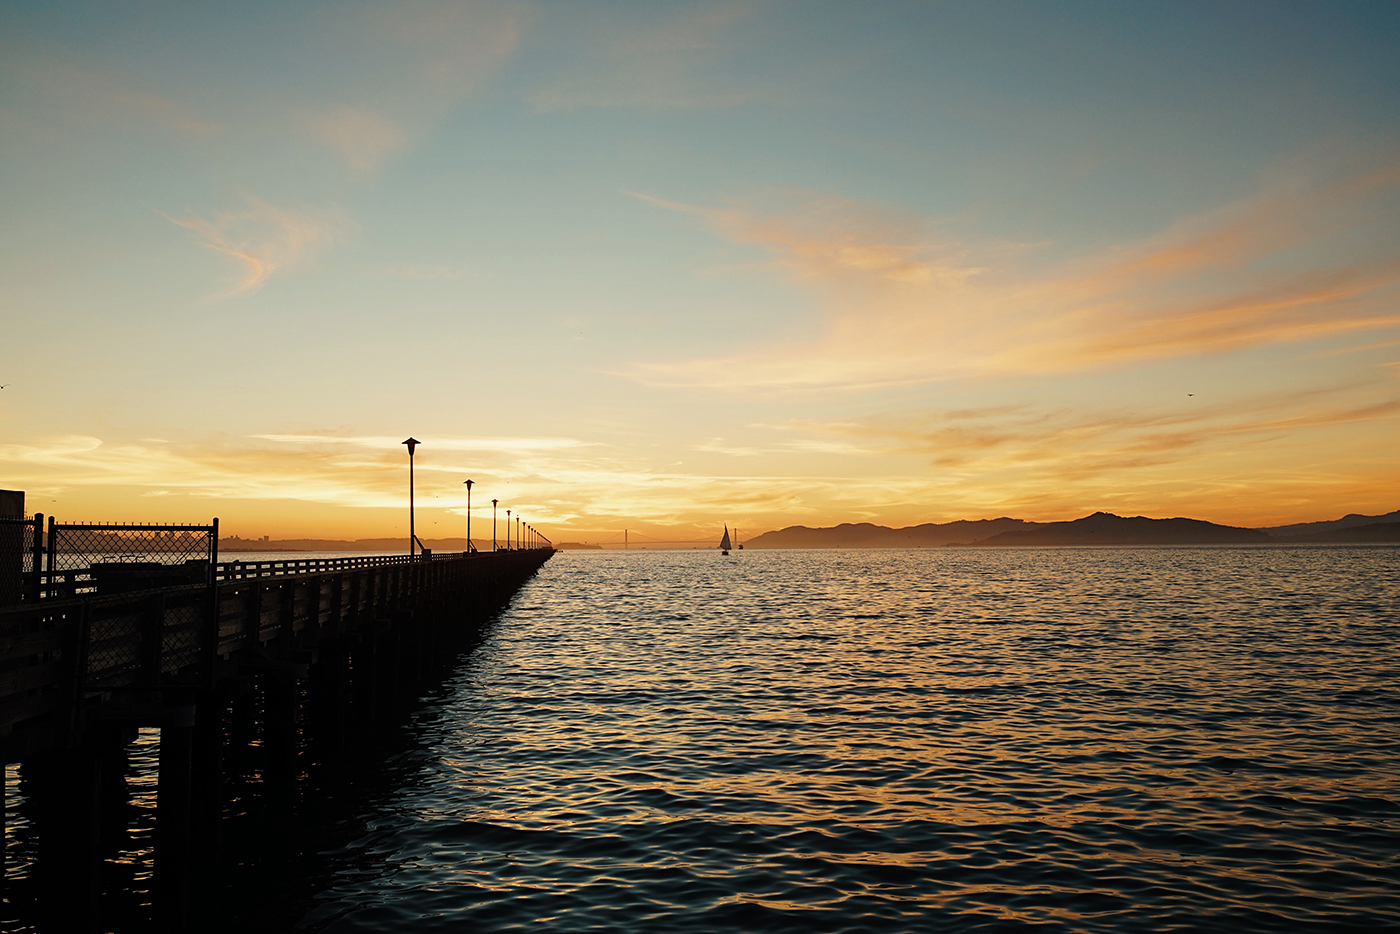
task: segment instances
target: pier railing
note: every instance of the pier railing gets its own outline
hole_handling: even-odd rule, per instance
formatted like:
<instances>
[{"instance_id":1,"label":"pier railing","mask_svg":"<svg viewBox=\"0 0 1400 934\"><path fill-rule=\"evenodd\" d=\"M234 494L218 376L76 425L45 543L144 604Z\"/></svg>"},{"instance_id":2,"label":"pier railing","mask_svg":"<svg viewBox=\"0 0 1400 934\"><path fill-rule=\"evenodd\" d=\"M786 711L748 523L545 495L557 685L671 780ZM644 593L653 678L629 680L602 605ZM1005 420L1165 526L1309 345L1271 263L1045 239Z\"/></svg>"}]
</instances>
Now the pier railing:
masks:
<instances>
[{"instance_id":1,"label":"pier railing","mask_svg":"<svg viewBox=\"0 0 1400 934\"><path fill-rule=\"evenodd\" d=\"M0 609L0 740L13 725L45 711L66 716L90 691L149 690L204 683L214 656L308 628L339 628L341 620L370 607L396 606L422 591L436 589L474 565L495 565L492 554L447 553L428 556L376 555L218 563L210 575L207 564L159 565L154 562L101 562L93 567L41 573L44 598ZM518 549L494 555L507 561L552 549Z\"/></svg>"},{"instance_id":2,"label":"pier railing","mask_svg":"<svg viewBox=\"0 0 1400 934\"><path fill-rule=\"evenodd\" d=\"M215 580L223 581L317 573L330 573L347 570L405 564L418 564L425 560L441 560L464 557L465 553L439 553L425 557L400 554L390 555L359 555L320 559L300 559L294 558L246 561L234 558L217 564L215 570Z\"/></svg>"},{"instance_id":3,"label":"pier railing","mask_svg":"<svg viewBox=\"0 0 1400 934\"><path fill-rule=\"evenodd\" d=\"M248 561L233 558L215 565L215 580L219 582L291 575L322 574L366 568L422 563L426 561L456 560L464 558L476 559L493 553L474 549L470 552L440 552L411 556L402 554L388 555L360 555L318 559L271 559ZM534 550L551 550L545 546Z\"/></svg>"}]
</instances>

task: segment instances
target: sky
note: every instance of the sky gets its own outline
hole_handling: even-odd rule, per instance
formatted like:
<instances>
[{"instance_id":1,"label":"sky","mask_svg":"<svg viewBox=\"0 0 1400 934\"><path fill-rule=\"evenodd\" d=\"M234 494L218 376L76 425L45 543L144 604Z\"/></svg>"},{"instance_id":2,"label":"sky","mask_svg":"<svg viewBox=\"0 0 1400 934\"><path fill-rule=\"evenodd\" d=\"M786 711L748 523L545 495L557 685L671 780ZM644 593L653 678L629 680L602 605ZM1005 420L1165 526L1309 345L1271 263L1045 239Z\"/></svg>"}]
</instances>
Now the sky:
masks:
<instances>
[{"instance_id":1,"label":"sky","mask_svg":"<svg viewBox=\"0 0 1400 934\"><path fill-rule=\"evenodd\" d=\"M1264 526L1400 509L1400 7L1393 3L530 3L15 3L0 10L0 488L26 490L28 508L71 521L205 521L217 515L226 535L347 538L407 535L407 437L414 436L419 536L462 535L469 477L475 523L508 506L557 543L621 535L675 541L862 520L895 526L1007 515L1050 522L1100 511Z\"/></svg>"}]
</instances>

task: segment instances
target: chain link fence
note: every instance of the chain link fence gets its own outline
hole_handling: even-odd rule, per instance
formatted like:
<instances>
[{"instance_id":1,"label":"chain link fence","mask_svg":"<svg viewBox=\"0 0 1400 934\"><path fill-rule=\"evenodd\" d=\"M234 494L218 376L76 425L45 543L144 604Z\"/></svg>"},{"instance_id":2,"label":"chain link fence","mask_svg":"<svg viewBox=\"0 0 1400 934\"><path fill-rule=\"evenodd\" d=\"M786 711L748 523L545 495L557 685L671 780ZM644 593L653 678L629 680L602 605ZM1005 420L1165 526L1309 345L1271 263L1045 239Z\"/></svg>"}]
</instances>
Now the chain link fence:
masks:
<instances>
[{"instance_id":1,"label":"chain link fence","mask_svg":"<svg viewBox=\"0 0 1400 934\"><path fill-rule=\"evenodd\" d=\"M47 545L47 597L54 598L94 595L87 646L86 683L89 689L167 683L179 673L197 667L211 609L208 588L213 586L217 560L218 520L211 525L64 524L50 521Z\"/></svg>"},{"instance_id":2,"label":"chain link fence","mask_svg":"<svg viewBox=\"0 0 1400 934\"><path fill-rule=\"evenodd\" d=\"M213 569L217 561L217 520L213 525L59 524L50 519L48 541L47 596L60 598L89 594L128 593L195 584L209 585L213 580Z\"/></svg>"},{"instance_id":3,"label":"chain link fence","mask_svg":"<svg viewBox=\"0 0 1400 934\"><path fill-rule=\"evenodd\" d=\"M42 562L41 538L42 516L20 518L0 516L0 606L7 606L39 598L39 573Z\"/></svg>"}]
</instances>

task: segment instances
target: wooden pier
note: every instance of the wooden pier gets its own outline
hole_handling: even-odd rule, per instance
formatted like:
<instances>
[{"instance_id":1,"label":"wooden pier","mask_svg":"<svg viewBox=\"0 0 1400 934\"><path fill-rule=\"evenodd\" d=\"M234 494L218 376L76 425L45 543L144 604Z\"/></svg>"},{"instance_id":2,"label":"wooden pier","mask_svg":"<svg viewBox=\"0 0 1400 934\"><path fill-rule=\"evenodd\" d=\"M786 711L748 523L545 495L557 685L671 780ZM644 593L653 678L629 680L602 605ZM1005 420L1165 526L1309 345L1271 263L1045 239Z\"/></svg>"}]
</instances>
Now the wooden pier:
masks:
<instances>
[{"instance_id":1,"label":"wooden pier","mask_svg":"<svg viewBox=\"0 0 1400 934\"><path fill-rule=\"evenodd\" d=\"M240 747L257 744L264 793L293 792L299 772L299 751L308 740L328 749L353 749L355 738L386 706L451 665L487 619L554 553L550 547L490 553L217 563L202 584L175 584L132 567L96 566L45 582L44 591L59 595L0 608L0 759L20 766L39 841L31 883L41 931L104 931L97 876L125 795L126 751L141 728L160 728L153 901L158 931L198 930L190 914L190 887L208 888L207 874L217 865L229 761L239 758Z\"/></svg>"}]
</instances>

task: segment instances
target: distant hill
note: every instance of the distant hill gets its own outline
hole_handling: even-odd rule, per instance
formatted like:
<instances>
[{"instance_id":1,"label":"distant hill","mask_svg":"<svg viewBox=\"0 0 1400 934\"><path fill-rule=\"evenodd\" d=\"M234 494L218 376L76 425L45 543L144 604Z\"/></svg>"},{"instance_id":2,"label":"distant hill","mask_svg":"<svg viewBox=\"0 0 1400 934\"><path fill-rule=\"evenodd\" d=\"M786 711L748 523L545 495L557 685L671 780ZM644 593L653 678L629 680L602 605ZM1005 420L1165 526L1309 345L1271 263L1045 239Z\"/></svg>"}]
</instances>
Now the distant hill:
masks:
<instances>
[{"instance_id":1,"label":"distant hill","mask_svg":"<svg viewBox=\"0 0 1400 934\"><path fill-rule=\"evenodd\" d=\"M1260 530L1279 538L1295 538L1376 524L1400 522L1400 509L1386 514L1371 516L1356 514L1349 514L1338 520L1321 521L1263 528Z\"/></svg>"},{"instance_id":2,"label":"distant hill","mask_svg":"<svg viewBox=\"0 0 1400 934\"><path fill-rule=\"evenodd\" d=\"M832 528L813 528L797 526L764 533L743 543L745 548L840 548L863 547L933 547L985 538L998 533L1035 525L1019 519L1001 518L990 520L967 521L963 520L942 524L926 524L898 529L894 529L869 523L842 524Z\"/></svg>"},{"instance_id":3,"label":"distant hill","mask_svg":"<svg viewBox=\"0 0 1400 934\"><path fill-rule=\"evenodd\" d=\"M1391 521L1329 529L1308 534L1279 537L1279 541L1307 543L1400 543L1400 522ZM1326 523L1315 523L1321 525Z\"/></svg>"},{"instance_id":4,"label":"distant hill","mask_svg":"<svg viewBox=\"0 0 1400 934\"><path fill-rule=\"evenodd\" d=\"M1005 517L997 519L930 524L894 529L868 523L844 524L831 528L792 527L762 534L744 544L748 548L938 547L948 545L1078 545L1262 543L1274 540L1263 531L1219 525L1187 518L1153 519L1142 517L1127 518L1101 512L1074 521L1041 523Z\"/></svg>"},{"instance_id":5,"label":"distant hill","mask_svg":"<svg viewBox=\"0 0 1400 934\"><path fill-rule=\"evenodd\" d=\"M1121 517L1109 513L1100 512L1072 521L1038 524L1028 529L1005 531L975 543L981 546L1218 544L1264 543L1272 540L1267 534L1258 530L1218 525L1200 520L1184 518L1153 519L1144 517Z\"/></svg>"}]
</instances>

